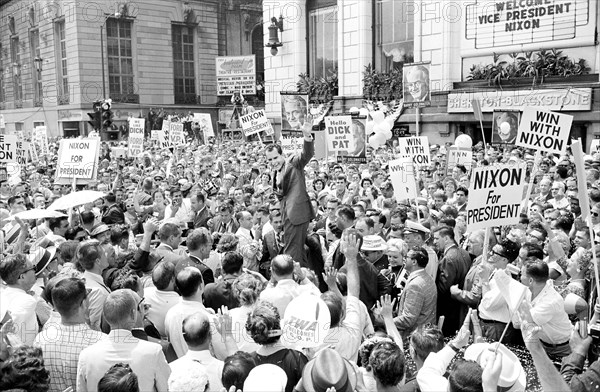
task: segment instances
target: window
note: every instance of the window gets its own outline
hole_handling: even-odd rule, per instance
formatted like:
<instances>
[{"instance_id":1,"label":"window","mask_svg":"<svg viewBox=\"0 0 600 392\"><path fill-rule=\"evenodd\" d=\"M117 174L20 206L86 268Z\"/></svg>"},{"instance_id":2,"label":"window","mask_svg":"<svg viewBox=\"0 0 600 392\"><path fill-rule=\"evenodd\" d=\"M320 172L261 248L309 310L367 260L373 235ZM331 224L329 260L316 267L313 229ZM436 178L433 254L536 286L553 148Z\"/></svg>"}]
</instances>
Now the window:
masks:
<instances>
[{"instance_id":1,"label":"window","mask_svg":"<svg viewBox=\"0 0 600 392\"><path fill-rule=\"evenodd\" d=\"M62 122L63 133L64 137L75 137L80 136L80 123L78 122Z\"/></svg>"},{"instance_id":2,"label":"window","mask_svg":"<svg viewBox=\"0 0 600 392\"><path fill-rule=\"evenodd\" d=\"M338 57L337 53L338 49L337 18L337 5L313 9L309 9L309 75L313 78L319 78L328 76L330 71L337 69L337 63Z\"/></svg>"},{"instance_id":3,"label":"window","mask_svg":"<svg viewBox=\"0 0 600 392\"><path fill-rule=\"evenodd\" d=\"M44 126L45 124L45 122L41 121L34 121L33 123L33 127L34 129L39 126Z\"/></svg>"},{"instance_id":4,"label":"window","mask_svg":"<svg viewBox=\"0 0 600 392\"><path fill-rule=\"evenodd\" d=\"M68 74L67 51L66 44L65 21L62 20L55 23L56 48L57 74L58 100L58 104L69 104L69 85Z\"/></svg>"},{"instance_id":5,"label":"window","mask_svg":"<svg viewBox=\"0 0 600 392\"><path fill-rule=\"evenodd\" d=\"M30 42L31 58L32 82L34 94L34 106L42 106L43 91L42 82L42 76L41 74L42 66L39 43L39 32L37 29L30 32Z\"/></svg>"},{"instance_id":6,"label":"window","mask_svg":"<svg viewBox=\"0 0 600 392\"><path fill-rule=\"evenodd\" d=\"M15 101L20 101L23 99L22 92L21 67L21 58L19 41L19 37L12 37L10 43L11 41L11 59L13 71L13 92Z\"/></svg>"},{"instance_id":7,"label":"window","mask_svg":"<svg viewBox=\"0 0 600 392\"><path fill-rule=\"evenodd\" d=\"M381 71L388 72L395 68L400 70L404 63L410 63L414 61L414 6L415 8L414 0L376 0L376 56L375 60L376 68Z\"/></svg>"},{"instance_id":8,"label":"window","mask_svg":"<svg viewBox=\"0 0 600 392\"><path fill-rule=\"evenodd\" d=\"M194 51L194 30L192 27L180 25L172 25L173 58L174 76L174 87L175 103L196 103L195 74Z\"/></svg>"},{"instance_id":9,"label":"window","mask_svg":"<svg viewBox=\"0 0 600 392\"><path fill-rule=\"evenodd\" d=\"M117 101L123 101L123 98L134 94L133 52L132 51L132 21L124 19L108 19L107 24L107 50L109 81L109 93L110 97Z\"/></svg>"}]
</instances>

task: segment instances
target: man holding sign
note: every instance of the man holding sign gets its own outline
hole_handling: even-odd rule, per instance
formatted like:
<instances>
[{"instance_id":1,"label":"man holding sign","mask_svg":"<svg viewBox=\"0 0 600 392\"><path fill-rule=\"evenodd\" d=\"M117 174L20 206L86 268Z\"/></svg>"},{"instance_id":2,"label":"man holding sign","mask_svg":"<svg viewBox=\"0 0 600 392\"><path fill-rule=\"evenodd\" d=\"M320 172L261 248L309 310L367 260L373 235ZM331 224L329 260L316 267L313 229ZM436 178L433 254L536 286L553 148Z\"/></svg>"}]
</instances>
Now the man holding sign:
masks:
<instances>
[{"instance_id":1,"label":"man holding sign","mask_svg":"<svg viewBox=\"0 0 600 392\"><path fill-rule=\"evenodd\" d=\"M266 158L273 171L273 188L274 194L280 201L285 243L283 253L290 255L294 260L303 264L306 256L304 249L309 221L314 218L314 212L306 188L304 169L314 154L314 141L311 133L312 121L306 121L302 130L304 137L304 143L302 152L291 156L287 158L283 155L281 146L277 144L270 144L266 149Z\"/></svg>"}]
</instances>

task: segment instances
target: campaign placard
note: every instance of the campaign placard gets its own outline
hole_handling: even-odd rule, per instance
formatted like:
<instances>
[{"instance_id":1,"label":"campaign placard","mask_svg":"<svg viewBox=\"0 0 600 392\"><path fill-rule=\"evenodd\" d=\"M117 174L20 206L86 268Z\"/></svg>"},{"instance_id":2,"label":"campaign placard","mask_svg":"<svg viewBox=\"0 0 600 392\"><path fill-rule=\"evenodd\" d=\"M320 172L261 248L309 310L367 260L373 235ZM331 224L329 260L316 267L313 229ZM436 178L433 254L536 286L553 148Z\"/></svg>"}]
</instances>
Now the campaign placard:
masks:
<instances>
[{"instance_id":1,"label":"campaign placard","mask_svg":"<svg viewBox=\"0 0 600 392\"><path fill-rule=\"evenodd\" d=\"M165 120L163 120L162 126L161 130L157 132L158 142L159 147L162 149L168 148L172 147L170 140L170 136L171 121Z\"/></svg>"},{"instance_id":2,"label":"campaign placard","mask_svg":"<svg viewBox=\"0 0 600 392\"><path fill-rule=\"evenodd\" d=\"M353 139L351 130L352 124L352 116L327 116L325 119L325 124L328 149L329 152L349 151L351 146L353 143Z\"/></svg>"},{"instance_id":3,"label":"campaign placard","mask_svg":"<svg viewBox=\"0 0 600 392\"><path fill-rule=\"evenodd\" d=\"M394 195L397 200L412 199L416 199L418 193L415 178L415 167L412 160L412 157L408 156L402 156L398 159L389 161L388 165L390 178L394 189Z\"/></svg>"},{"instance_id":4,"label":"campaign placard","mask_svg":"<svg viewBox=\"0 0 600 392\"><path fill-rule=\"evenodd\" d=\"M194 113L193 120L195 126L199 127L203 135L205 142L207 141L208 137L215 137L215 135L212 123L211 115L208 113Z\"/></svg>"},{"instance_id":5,"label":"campaign placard","mask_svg":"<svg viewBox=\"0 0 600 392\"><path fill-rule=\"evenodd\" d=\"M430 74L431 62L418 62L420 63L403 64L403 106L406 108L419 108L426 107L431 105Z\"/></svg>"},{"instance_id":6,"label":"campaign placard","mask_svg":"<svg viewBox=\"0 0 600 392\"><path fill-rule=\"evenodd\" d=\"M36 149L36 155L40 160L40 157L49 153L49 148L48 143L47 130L46 126L38 126L33 129L32 135L32 142Z\"/></svg>"},{"instance_id":7,"label":"campaign placard","mask_svg":"<svg viewBox=\"0 0 600 392\"><path fill-rule=\"evenodd\" d=\"M473 158L473 154L471 149L456 147L457 146L452 146L448 148L446 158L446 175L449 176L451 175L454 168L455 167L460 164L464 166L469 170L471 169Z\"/></svg>"},{"instance_id":8,"label":"campaign placard","mask_svg":"<svg viewBox=\"0 0 600 392\"><path fill-rule=\"evenodd\" d=\"M563 153L566 149L571 127L573 116L557 113L550 111L527 107L523 109L523 114L519 125L516 143L517 146L553 153Z\"/></svg>"},{"instance_id":9,"label":"campaign placard","mask_svg":"<svg viewBox=\"0 0 600 392\"><path fill-rule=\"evenodd\" d=\"M30 143L25 141L21 141L23 140L21 138L16 144L17 148L16 153L16 162L23 167L26 166L28 158L28 154L30 147Z\"/></svg>"},{"instance_id":10,"label":"campaign placard","mask_svg":"<svg viewBox=\"0 0 600 392\"><path fill-rule=\"evenodd\" d=\"M96 169L98 155L99 143L99 139L64 139L60 141L58 163L56 179L85 179L90 180L94 178Z\"/></svg>"},{"instance_id":11,"label":"campaign placard","mask_svg":"<svg viewBox=\"0 0 600 392\"><path fill-rule=\"evenodd\" d=\"M467 207L467 228L468 232L495 226L519 224L521 205L526 176L525 165L506 164L474 168L471 177Z\"/></svg>"},{"instance_id":12,"label":"campaign placard","mask_svg":"<svg viewBox=\"0 0 600 392\"><path fill-rule=\"evenodd\" d=\"M17 145L18 137L15 135L0 134L0 163L16 162L17 157Z\"/></svg>"},{"instance_id":13,"label":"campaign placard","mask_svg":"<svg viewBox=\"0 0 600 392\"><path fill-rule=\"evenodd\" d=\"M284 154L289 154L302 150L304 141L304 138L286 137L282 137L280 141L281 142L281 146Z\"/></svg>"},{"instance_id":14,"label":"campaign placard","mask_svg":"<svg viewBox=\"0 0 600 392\"><path fill-rule=\"evenodd\" d=\"M420 137L404 137L398 138L398 145L402 155L407 155L411 157L413 162L417 167L428 166L430 165L430 154L428 138L425 135Z\"/></svg>"},{"instance_id":15,"label":"campaign placard","mask_svg":"<svg viewBox=\"0 0 600 392\"><path fill-rule=\"evenodd\" d=\"M151 135L150 140L156 142L158 142L158 132L160 132L160 130L151 130Z\"/></svg>"},{"instance_id":16,"label":"campaign placard","mask_svg":"<svg viewBox=\"0 0 600 392\"><path fill-rule=\"evenodd\" d=\"M145 120L138 118L130 118L129 121L129 128L128 149L128 153L130 157L136 157L141 154L144 148L143 144L144 140Z\"/></svg>"},{"instance_id":17,"label":"campaign placard","mask_svg":"<svg viewBox=\"0 0 600 392\"><path fill-rule=\"evenodd\" d=\"M171 122L170 127L169 134L170 144L174 147L186 144L185 143L184 128L184 123L177 123Z\"/></svg>"},{"instance_id":18,"label":"campaign placard","mask_svg":"<svg viewBox=\"0 0 600 392\"><path fill-rule=\"evenodd\" d=\"M249 136L263 132L268 135L274 133L270 120L268 119L265 110L258 110L240 117L241 125L245 135Z\"/></svg>"},{"instance_id":19,"label":"campaign placard","mask_svg":"<svg viewBox=\"0 0 600 392\"><path fill-rule=\"evenodd\" d=\"M591 142L590 147L589 154L592 155L600 152L600 139L593 139Z\"/></svg>"}]
</instances>

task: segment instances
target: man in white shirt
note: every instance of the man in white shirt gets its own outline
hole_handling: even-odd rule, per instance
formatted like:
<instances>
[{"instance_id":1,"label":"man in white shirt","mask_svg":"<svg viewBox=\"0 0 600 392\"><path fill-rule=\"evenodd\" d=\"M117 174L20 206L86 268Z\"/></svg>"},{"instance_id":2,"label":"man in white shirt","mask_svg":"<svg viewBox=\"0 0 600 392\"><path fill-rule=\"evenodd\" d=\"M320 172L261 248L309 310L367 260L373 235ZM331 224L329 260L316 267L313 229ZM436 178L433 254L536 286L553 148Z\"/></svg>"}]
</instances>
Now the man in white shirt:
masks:
<instances>
[{"instance_id":1,"label":"man in white shirt","mask_svg":"<svg viewBox=\"0 0 600 392\"><path fill-rule=\"evenodd\" d=\"M239 241L238 246L238 250L244 258L244 267L258 273L259 269L259 261L262 256L261 252L262 247L255 235L253 231L253 221L252 214L247 211L241 211L235 216L240 226L235 234Z\"/></svg>"},{"instance_id":2,"label":"man in white shirt","mask_svg":"<svg viewBox=\"0 0 600 392\"><path fill-rule=\"evenodd\" d=\"M80 355L78 365L76 389L78 392L97 391L99 381L112 365L119 363L125 363L129 364L133 372L138 376L139 391L147 391L168 392L167 381L171 372L160 345L135 338L131 332L139 315L139 310L138 306L139 298L131 289L121 289L113 292L108 297L104 305L104 316L111 328L108 338L102 340L83 350Z\"/></svg>"},{"instance_id":3,"label":"man in white shirt","mask_svg":"<svg viewBox=\"0 0 600 392\"><path fill-rule=\"evenodd\" d=\"M178 358L180 358L189 351L182 332L183 320L188 316L199 312L207 315L213 324L216 319L214 312L210 309L205 308L202 302L202 294L204 289L204 285L200 271L194 267L186 267L176 275L176 286L182 297L179 303L171 308L167 313L165 319L165 328L166 334L173 347ZM213 349L216 357L222 360L235 352L237 348L234 341L233 347L228 345L228 341L224 342L220 334L215 328L211 328Z\"/></svg>"},{"instance_id":4,"label":"man in white shirt","mask_svg":"<svg viewBox=\"0 0 600 392\"><path fill-rule=\"evenodd\" d=\"M197 362L201 364L208 375L209 385L208 391L213 392L220 392L223 387L221 377L223 372L224 362L213 357L209 349L211 341L211 324L207 313L203 312L200 312L187 316L183 321L182 327L184 339L188 347L187 353L170 364L171 370L171 378L175 378L179 377L190 369L189 362ZM186 377L193 377L194 375L188 375Z\"/></svg>"},{"instance_id":5,"label":"man in white shirt","mask_svg":"<svg viewBox=\"0 0 600 392\"><path fill-rule=\"evenodd\" d=\"M101 273L109 266L106 254L103 248L97 240L91 240L83 243L79 246L78 251L80 258L80 262L85 270L83 277L85 281L86 288L91 290L88 296L89 302L89 312L90 326L95 330L101 330L101 319L104 303L111 290L105 285Z\"/></svg>"},{"instance_id":6,"label":"man in white shirt","mask_svg":"<svg viewBox=\"0 0 600 392\"><path fill-rule=\"evenodd\" d=\"M301 285L294 280L294 275L295 263L291 256L284 254L275 257L271 262L271 269L272 279L277 285L270 284L260 293L260 299L271 302L278 310L280 315L284 315L288 304L295 298L302 294L307 293L320 296L320 291L315 285L305 278Z\"/></svg>"},{"instance_id":7,"label":"man in white shirt","mask_svg":"<svg viewBox=\"0 0 600 392\"><path fill-rule=\"evenodd\" d=\"M153 268L152 275L152 281L154 286L144 288L144 294L145 302L151 306L146 315L147 319L152 322L162 337L166 337L165 322L167 311L180 302L181 297L175 290L175 266L172 262L162 261Z\"/></svg>"},{"instance_id":8,"label":"man in white shirt","mask_svg":"<svg viewBox=\"0 0 600 392\"><path fill-rule=\"evenodd\" d=\"M564 301L562 297L554 288L553 281L549 279L549 269L548 264L539 260L535 260L527 263L521 270L521 282L529 288L531 296L530 306L530 310L532 321L542 329L538 334L540 340L547 354L555 356L564 357L571 353L569 342L572 330L572 326L564 307Z\"/></svg>"},{"instance_id":9,"label":"man in white shirt","mask_svg":"<svg viewBox=\"0 0 600 392\"><path fill-rule=\"evenodd\" d=\"M180 225L183 229L187 229L187 223L191 221L192 213L190 206L190 200L183 198L182 192L179 187L174 187L170 189L171 204L167 205L165 209L165 219L176 223Z\"/></svg>"},{"instance_id":10,"label":"man in white shirt","mask_svg":"<svg viewBox=\"0 0 600 392\"><path fill-rule=\"evenodd\" d=\"M564 183L559 181L555 181L552 185L551 192L553 198L548 201L555 209L564 209L568 208L570 204L569 199L565 195L566 188Z\"/></svg>"},{"instance_id":11,"label":"man in white shirt","mask_svg":"<svg viewBox=\"0 0 600 392\"><path fill-rule=\"evenodd\" d=\"M16 329L15 333L20 339L23 344L28 345L32 344L38 332L38 325L36 315L36 307L37 301L33 295L29 293L36 281L35 267L24 254L18 254L10 255L0 262L0 277L8 286L0 292L0 304L10 312Z\"/></svg>"}]
</instances>

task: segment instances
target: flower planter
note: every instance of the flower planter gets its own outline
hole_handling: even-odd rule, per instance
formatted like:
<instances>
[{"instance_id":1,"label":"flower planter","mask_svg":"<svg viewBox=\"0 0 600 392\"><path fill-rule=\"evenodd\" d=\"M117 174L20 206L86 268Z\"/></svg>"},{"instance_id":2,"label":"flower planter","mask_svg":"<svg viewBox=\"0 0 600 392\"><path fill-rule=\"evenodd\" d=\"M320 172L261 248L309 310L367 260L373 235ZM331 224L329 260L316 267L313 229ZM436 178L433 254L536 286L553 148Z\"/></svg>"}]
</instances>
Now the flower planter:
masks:
<instances>
[{"instance_id":1,"label":"flower planter","mask_svg":"<svg viewBox=\"0 0 600 392\"><path fill-rule=\"evenodd\" d=\"M574 84L579 83L594 83L600 80L598 74L586 74L584 75L575 75L567 77L557 76L550 76L544 77L543 82L539 77L534 84L534 79L531 77L522 77L510 79L505 79L501 80L500 85L495 85L485 80L479 80L456 82L452 83L455 90L484 89L494 89L510 87L536 86L543 85L548 85L562 83Z\"/></svg>"}]
</instances>

